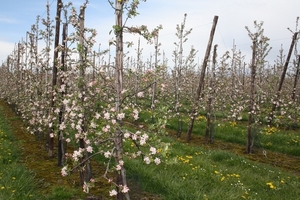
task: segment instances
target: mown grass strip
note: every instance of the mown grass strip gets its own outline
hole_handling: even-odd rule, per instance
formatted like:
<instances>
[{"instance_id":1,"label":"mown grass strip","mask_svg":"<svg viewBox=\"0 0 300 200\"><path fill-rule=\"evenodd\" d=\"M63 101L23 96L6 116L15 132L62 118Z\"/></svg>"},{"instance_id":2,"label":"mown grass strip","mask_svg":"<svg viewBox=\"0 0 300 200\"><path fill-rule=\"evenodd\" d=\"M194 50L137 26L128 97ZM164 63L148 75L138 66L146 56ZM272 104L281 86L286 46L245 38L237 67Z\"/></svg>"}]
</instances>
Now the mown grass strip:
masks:
<instances>
[{"instance_id":1,"label":"mown grass strip","mask_svg":"<svg viewBox=\"0 0 300 200\"><path fill-rule=\"evenodd\" d=\"M18 162L20 157L18 146L18 141L16 141L10 128L8 123L3 115L3 107L0 107L0 199L19 200L38 199L39 195L37 188L39 188L34 180L34 173L26 169L22 164Z\"/></svg>"},{"instance_id":2,"label":"mown grass strip","mask_svg":"<svg viewBox=\"0 0 300 200\"><path fill-rule=\"evenodd\" d=\"M293 199L300 196L300 191L296 189L300 187L299 177L292 174L283 172L277 168L251 161L241 156L221 150L209 150L199 147L178 142L170 138L165 138L165 142L170 142L172 145L166 159L166 162L157 166L154 164L150 165L144 164L136 160L127 160L128 176L141 186L145 190L151 193L160 195L161 199L166 199L179 200L184 199L188 200L199 199L212 199L216 200L231 199Z\"/></svg>"}]
</instances>

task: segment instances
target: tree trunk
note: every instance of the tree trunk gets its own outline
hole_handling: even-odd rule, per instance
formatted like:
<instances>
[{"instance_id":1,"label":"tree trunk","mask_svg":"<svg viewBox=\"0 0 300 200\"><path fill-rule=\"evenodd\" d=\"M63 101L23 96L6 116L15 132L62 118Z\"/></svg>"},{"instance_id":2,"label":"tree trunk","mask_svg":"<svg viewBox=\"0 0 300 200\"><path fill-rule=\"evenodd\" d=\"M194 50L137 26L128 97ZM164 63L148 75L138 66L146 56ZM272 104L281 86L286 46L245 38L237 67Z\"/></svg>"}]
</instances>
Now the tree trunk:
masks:
<instances>
[{"instance_id":1,"label":"tree trunk","mask_svg":"<svg viewBox=\"0 0 300 200\"><path fill-rule=\"evenodd\" d=\"M123 89L123 11L124 1L115 0L116 9L115 10L115 26L116 42L116 46L115 69L115 82L116 94L115 98L116 103L115 106L117 114L121 112L121 105L122 95L121 93ZM119 127L123 126L122 125L122 120L118 120L119 126L115 133L115 137L114 141L116 149L115 160L117 164L121 161L123 161L123 134ZM123 165L121 165L121 169L118 171L116 171L116 178L117 182L116 182L118 186L127 186L126 171ZM129 193L122 194L119 187L117 187L118 194L116 199L121 200L125 197L127 200L130 200Z\"/></svg>"},{"instance_id":2,"label":"tree trunk","mask_svg":"<svg viewBox=\"0 0 300 200\"><path fill-rule=\"evenodd\" d=\"M79 50L80 70L80 75L81 79L79 85L79 90L81 94L81 106L83 110L83 114L82 131L83 133L87 131L86 118L86 114L84 104L84 100L85 96L84 92L86 83L85 82L85 74L87 55L86 48L84 42L85 24L84 26L85 15L85 11L87 2L80 8L79 21L79 35L80 33L79 42L80 45ZM89 182L92 177L92 171L90 161L88 158L89 157L88 152L85 151L82 158L81 157L81 162L85 160L85 162L81 164L80 177L81 183L83 186L84 182ZM79 146L84 149L86 148L86 144L83 138L79 138Z\"/></svg>"},{"instance_id":3,"label":"tree trunk","mask_svg":"<svg viewBox=\"0 0 300 200\"><path fill-rule=\"evenodd\" d=\"M213 128L214 124L210 122L212 121L211 118L214 114L213 105L213 97L215 93L215 89L213 89L215 85L215 70L216 60L217 52L216 54L217 49L217 45L214 46L213 57L213 62L212 73L212 77L210 81L210 85L211 91L209 91L208 103L207 108L207 117L206 127L205 142L206 144L211 143L211 144L214 143L214 137Z\"/></svg>"},{"instance_id":4,"label":"tree trunk","mask_svg":"<svg viewBox=\"0 0 300 200\"><path fill-rule=\"evenodd\" d=\"M202 65L202 69L201 71L199 83L196 93L194 101L192 107L190 115L190 122L187 133L186 140L188 142L189 142L191 138L191 134L193 129L194 124L195 116L197 113L198 102L200 98L202 88L204 85L204 81L206 69L208 61L210 54L212 44L216 26L217 25L218 17L219 16L214 16L213 25L211 31L209 40L208 45L206 51L205 57Z\"/></svg>"},{"instance_id":5,"label":"tree trunk","mask_svg":"<svg viewBox=\"0 0 300 200\"><path fill-rule=\"evenodd\" d=\"M57 67L58 51L54 50L58 47L59 43L60 26L61 10L62 4L62 0L57 0L57 4L56 21L55 35L54 48L53 64L52 73L52 87L50 107L50 115L52 115L54 110L54 106L55 102L54 101L54 97L53 93L56 87L57 83ZM54 138L49 135L54 131L52 127L50 127L48 133L47 137L48 143L48 155L49 157L53 157L54 142Z\"/></svg>"},{"instance_id":6,"label":"tree trunk","mask_svg":"<svg viewBox=\"0 0 300 200\"><path fill-rule=\"evenodd\" d=\"M250 154L252 150L252 138L254 141L252 133L253 113L254 108L255 90L255 85L256 67L256 51L257 43L257 39L256 37L253 41L252 57L251 72L250 92L250 99L249 110L247 133L246 154Z\"/></svg>"},{"instance_id":7,"label":"tree trunk","mask_svg":"<svg viewBox=\"0 0 300 200\"><path fill-rule=\"evenodd\" d=\"M63 131L61 130L59 131L58 140L58 166L62 166L64 164L65 158L65 149L66 149L63 137ZM61 61L62 67L61 71L65 72L66 70L65 56L66 52L66 40L67 34L66 36L67 28L67 24L64 24L63 26L62 41L62 45L64 48L61 55ZM65 106L61 105L59 115L59 125L63 122L64 118L63 120L64 107ZM66 93L66 91L62 91L60 95L63 100ZM63 79L61 78L59 79L60 85L63 85L64 83Z\"/></svg>"}]
</instances>

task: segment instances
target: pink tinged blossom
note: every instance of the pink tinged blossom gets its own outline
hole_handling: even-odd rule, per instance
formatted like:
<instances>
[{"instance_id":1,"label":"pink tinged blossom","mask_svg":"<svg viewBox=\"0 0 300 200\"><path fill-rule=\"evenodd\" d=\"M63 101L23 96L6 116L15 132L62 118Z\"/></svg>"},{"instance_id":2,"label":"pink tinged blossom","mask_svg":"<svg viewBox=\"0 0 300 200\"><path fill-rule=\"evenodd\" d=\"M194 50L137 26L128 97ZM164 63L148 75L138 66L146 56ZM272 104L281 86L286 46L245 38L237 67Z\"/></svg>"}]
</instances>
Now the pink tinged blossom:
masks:
<instances>
[{"instance_id":1,"label":"pink tinged blossom","mask_svg":"<svg viewBox=\"0 0 300 200\"><path fill-rule=\"evenodd\" d=\"M54 133L50 133L50 137L53 138L54 137Z\"/></svg>"},{"instance_id":2,"label":"pink tinged blossom","mask_svg":"<svg viewBox=\"0 0 300 200\"><path fill-rule=\"evenodd\" d=\"M89 185L85 182L84 181L83 188L83 192L88 193L89 193Z\"/></svg>"},{"instance_id":3,"label":"pink tinged blossom","mask_svg":"<svg viewBox=\"0 0 300 200\"><path fill-rule=\"evenodd\" d=\"M86 149L87 152L92 153L93 152L93 148L90 146L89 145Z\"/></svg>"},{"instance_id":4,"label":"pink tinged blossom","mask_svg":"<svg viewBox=\"0 0 300 200\"><path fill-rule=\"evenodd\" d=\"M143 137L141 137L140 141L140 145L142 145L142 146L146 144L146 139Z\"/></svg>"},{"instance_id":5,"label":"pink tinged blossom","mask_svg":"<svg viewBox=\"0 0 300 200\"><path fill-rule=\"evenodd\" d=\"M135 120L138 120L139 118L138 114L139 116L139 113L137 109L136 109L134 110L133 111L133 116Z\"/></svg>"},{"instance_id":6,"label":"pink tinged blossom","mask_svg":"<svg viewBox=\"0 0 300 200\"><path fill-rule=\"evenodd\" d=\"M116 124L116 120L114 119L111 120L112 124Z\"/></svg>"},{"instance_id":7,"label":"pink tinged blossom","mask_svg":"<svg viewBox=\"0 0 300 200\"><path fill-rule=\"evenodd\" d=\"M59 92L65 92L65 84L62 84L59 90Z\"/></svg>"},{"instance_id":8,"label":"pink tinged blossom","mask_svg":"<svg viewBox=\"0 0 300 200\"><path fill-rule=\"evenodd\" d=\"M57 108L53 111L57 114L61 111L59 110L61 109Z\"/></svg>"},{"instance_id":9,"label":"pink tinged blossom","mask_svg":"<svg viewBox=\"0 0 300 200\"><path fill-rule=\"evenodd\" d=\"M132 140L137 140L137 135L135 134L132 135Z\"/></svg>"},{"instance_id":10,"label":"pink tinged blossom","mask_svg":"<svg viewBox=\"0 0 300 200\"><path fill-rule=\"evenodd\" d=\"M64 166L61 171L62 176L67 176L68 175L67 172L67 166Z\"/></svg>"},{"instance_id":11,"label":"pink tinged blossom","mask_svg":"<svg viewBox=\"0 0 300 200\"><path fill-rule=\"evenodd\" d=\"M136 134L139 135L142 133L140 131L136 131Z\"/></svg>"},{"instance_id":12,"label":"pink tinged blossom","mask_svg":"<svg viewBox=\"0 0 300 200\"><path fill-rule=\"evenodd\" d=\"M82 156L81 155L80 151L76 151L76 149L73 153L72 157L74 161L78 161L80 159L78 158Z\"/></svg>"},{"instance_id":13,"label":"pink tinged blossom","mask_svg":"<svg viewBox=\"0 0 300 200\"><path fill-rule=\"evenodd\" d=\"M142 145L146 144L147 139L148 141L149 136L146 134L142 135L142 136L140 140L140 145Z\"/></svg>"},{"instance_id":14,"label":"pink tinged blossom","mask_svg":"<svg viewBox=\"0 0 300 200\"><path fill-rule=\"evenodd\" d=\"M117 165L116 168L116 170L119 170L117 171L121 170L121 166L119 165Z\"/></svg>"},{"instance_id":15,"label":"pink tinged blossom","mask_svg":"<svg viewBox=\"0 0 300 200\"><path fill-rule=\"evenodd\" d=\"M140 98L144 97L144 93L143 92L139 92L138 91L137 96Z\"/></svg>"},{"instance_id":16,"label":"pink tinged blossom","mask_svg":"<svg viewBox=\"0 0 300 200\"><path fill-rule=\"evenodd\" d=\"M59 130L64 130L66 127L64 123L61 123L59 126Z\"/></svg>"},{"instance_id":17,"label":"pink tinged blossom","mask_svg":"<svg viewBox=\"0 0 300 200\"><path fill-rule=\"evenodd\" d=\"M158 158L155 158L154 161L156 165L159 165L161 162L162 161Z\"/></svg>"},{"instance_id":18,"label":"pink tinged blossom","mask_svg":"<svg viewBox=\"0 0 300 200\"><path fill-rule=\"evenodd\" d=\"M108 158L111 156L111 152L108 151L104 153L104 155L107 159Z\"/></svg>"},{"instance_id":19,"label":"pink tinged blossom","mask_svg":"<svg viewBox=\"0 0 300 200\"><path fill-rule=\"evenodd\" d=\"M145 157L144 160L144 161L146 164L150 164L151 162L151 161L149 157Z\"/></svg>"},{"instance_id":20,"label":"pink tinged blossom","mask_svg":"<svg viewBox=\"0 0 300 200\"><path fill-rule=\"evenodd\" d=\"M70 115L72 118L75 117L76 114L75 113L71 111Z\"/></svg>"},{"instance_id":21,"label":"pink tinged blossom","mask_svg":"<svg viewBox=\"0 0 300 200\"><path fill-rule=\"evenodd\" d=\"M124 161L122 160L120 160L119 163L120 166L123 166L124 165Z\"/></svg>"},{"instance_id":22,"label":"pink tinged blossom","mask_svg":"<svg viewBox=\"0 0 300 200\"><path fill-rule=\"evenodd\" d=\"M95 118L98 119L100 118L100 114L98 113L96 113Z\"/></svg>"},{"instance_id":23,"label":"pink tinged blossom","mask_svg":"<svg viewBox=\"0 0 300 200\"><path fill-rule=\"evenodd\" d=\"M78 132L76 135L75 133L75 137L77 140L80 136L80 134Z\"/></svg>"},{"instance_id":24,"label":"pink tinged blossom","mask_svg":"<svg viewBox=\"0 0 300 200\"><path fill-rule=\"evenodd\" d=\"M68 138L66 140L67 143L71 142L71 140L72 139Z\"/></svg>"},{"instance_id":25,"label":"pink tinged blossom","mask_svg":"<svg viewBox=\"0 0 300 200\"><path fill-rule=\"evenodd\" d=\"M154 155L155 153L156 155L157 150L156 152L156 148L152 147L150 149L150 154Z\"/></svg>"},{"instance_id":26,"label":"pink tinged blossom","mask_svg":"<svg viewBox=\"0 0 300 200\"><path fill-rule=\"evenodd\" d=\"M81 125L77 124L76 127L77 131L80 132L82 131Z\"/></svg>"},{"instance_id":27,"label":"pink tinged blossom","mask_svg":"<svg viewBox=\"0 0 300 200\"><path fill-rule=\"evenodd\" d=\"M110 191L109 194L111 196L116 196L117 195L117 191L114 189Z\"/></svg>"},{"instance_id":28,"label":"pink tinged blossom","mask_svg":"<svg viewBox=\"0 0 300 200\"><path fill-rule=\"evenodd\" d=\"M109 130L105 127L103 127L102 130L104 132L108 132Z\"/></svg>"},{"instance_id":29,"label":"pink tinged blossom","mask_svg":"<svg viewBox=\"0 0 300 200\"><path fill-rule=\"evenodd\" d=\"M134 152L132 155L133 158L136 158L137 156Z\"/></svg>"},{"instance_id":30,"label":"pink tinged blossom","mask_svg":"<svg viewBox=\"0 0 300 200\"><path fill-rule=\"evenodd\" d=\"M124 135L125 138L129 138L130 137L130 133L126 132Z\"/></svg>"},{"instance_id":31,"label":"pink tinged blossom","mask_svg":"<svg viewBox=\"0 0 300 200\"><path fill-rule=\"evenodd\" d=\"M102 128L103 133L104 132L108 132L110 129L110 125L106 125L106 126Z\"/></svg>"},{"instance_id":32,"label":"pink tinged blossom","mask_svg":"<svg viewBox=\"0 0 300 200\"><path fill-rule=\"evenodd\" d=\"M105 114L104 112L104 119L109 120L110 118L110 114L106 112Z\"/></svg>"},{"instance_id":33,"label":"pink tinged blossom","mask_svg":"<svg viewBox=\"0 0 300 200\"><path fill-rule=\"evenodd\" d=\"M124 185L123 190L122 188L122 193L128 193L129 191L129 189L127 185Z\"/></svg>"},{"instance_id":34,"label":"pink tinged blossom","mask_svg":"<svg viewBox=\"0 0 300 200\"><path fill-rule=\"evenodd\" d=\"M123 94L128 90L123 89L121 92L121 94Z\"/></svg>"},{"instance_id":35,"label":"pink tinged blossom","mask_svg":"<svg viewBox=\"0 0 300 200\"><path fill-rule=\"evenodd\" d=\"M96 128L96 124L92 121L90 125L91 128Z\"/></svg>"},{"instance_id":36,"label":"pink tinged blossom","mask_svg":"<svg viewBox=\"0 0 300 200\"><path fill-rule=\"evenodd\" d=\"M119 113L117 116L118 121L119 120L123 120L121 119L125 118L125 113Z\"/></svg>"}]
</instances>

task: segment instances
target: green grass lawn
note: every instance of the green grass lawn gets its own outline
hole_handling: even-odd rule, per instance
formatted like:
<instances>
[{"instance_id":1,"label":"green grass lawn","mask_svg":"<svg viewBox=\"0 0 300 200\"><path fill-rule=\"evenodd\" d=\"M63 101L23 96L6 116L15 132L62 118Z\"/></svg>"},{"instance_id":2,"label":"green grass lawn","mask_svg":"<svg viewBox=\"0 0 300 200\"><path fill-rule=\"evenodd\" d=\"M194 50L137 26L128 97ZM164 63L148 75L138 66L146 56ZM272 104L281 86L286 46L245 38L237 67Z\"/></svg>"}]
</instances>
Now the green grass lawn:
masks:
<instances>
[{"instance_id":1,"label":"green grass lawn","mask_svg":"<svg viewBox=\"0 0 300 200\"><path fill-rule=\"evenodd\" d=\"M162 162L159 166L152 163L148 165L139 160L133 160L127 159L125 163L129 182L132 186L130 192L132 197L138 192L140 197L131 199L141 199L141 193L146 197L158 197L154 199L175 200L204 200L209 199L213 200L224 199L270 199L279 200L300 199L300 185L299 174L289 173L279 168L269 165L249 160L242 155L238 155L232 152L219 149L213 149L205 148L204 144L187 144L172 137L162 136L162 142L171 143L165 157L162 156ZM68 188L61 185L51 185L52 189L46 194L42 192L39 179L36 178L36 174L26 168L19 162L20 158L20 141L16 141L10 128L8 122L0 113L0 154L1 158L0 167L0 199L34 199L57 200L79 199L78 190ZM257 148L262 147L271 151L280 152L293 155L299 154L299 134L295 131L285 131L273 128L266 128L260 127L257 131L259 134L257 138ZM216 126L215 131L215 138L219 140L244 145L245 141L245 124L241 123L223 122L220 121ZM204 135L205 120L202 116L195 123L194 136ZM168 127L173 131L176 123L171 120ZM131 143L124 143L125 150L131 147ZM102 157L99 161L100 165L104 161ZM185 123L183 132L187 128ZM140 193L141 189L145 192ZM103 174L95 174L100 176Z\"/></svg>"},{"instance_id":2,"label":"green grass lawn","mask_svg":"<svg viewBox=\"0 0 300 200\"><path fill-rule=\"evenodd\" d=\"M296 189L300 187L300 179L293 174L286 173L274 167L254 162L230 152L219 150L209 150L193 145L188 145L181 142L177 142L169 138L165 138L165 142L170 142L172 145L164 163L157 166L154 164L147 165L135 160L128 160L127 165L129 176L145 190L160 195L162 199L182 200L209 199L217 200L230 199L270 199L274 200L291 199L300 199L300 190Z\"/></svg>"},{"instance_id":3,"label":"green grass lawn","mask_svg":"<svg viewBox=\"0 0 300 200\"><path fill-rule=\"evenodd\" d=\"M0 115L0 199L11 200L15 199L15 200L38 199L39 194L38 191L38 185L34 180L35 174L27 169L19 162L18 162L20 154L19 155L18 143L15 139L7 123L2 115Z\"/></svg>"}]
</instances>

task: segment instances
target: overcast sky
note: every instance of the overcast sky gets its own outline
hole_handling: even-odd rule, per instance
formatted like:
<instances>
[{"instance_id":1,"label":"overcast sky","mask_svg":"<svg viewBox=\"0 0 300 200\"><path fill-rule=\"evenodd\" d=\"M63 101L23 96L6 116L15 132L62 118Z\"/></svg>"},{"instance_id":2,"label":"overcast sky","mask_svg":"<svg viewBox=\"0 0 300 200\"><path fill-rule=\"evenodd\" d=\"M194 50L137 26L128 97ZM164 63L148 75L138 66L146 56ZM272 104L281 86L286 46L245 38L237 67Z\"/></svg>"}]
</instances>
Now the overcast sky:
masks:
<instances>
[{"instance_id":1,"label":"overcast sky","mask_svg":"<svg viewBox=\"0 0 300 200\"><path fill-rule=\"evenodd\" d=\"M149 0L141 3L139 10L140 15L128 22L131 25L147 25L150 30L161 24L164 28L160 33L159 40L162 45L161 48L169 59L169 65L172 65L172 53L175 47L173 42L178 42L178 38L175 36L176 30L176 24L182 24L184 13L187 13L186 25L186 29L192 28L193 30L184 46L184 55L187 55L192 45L198 52L197 57L200 63L204 56L214 16L217 15L219 18L214 40L214 44L219 44L218 53L219 57L227 51L232 50L233 42L246 58L245 61L249 61L251 53L251 41L248 36L245 26L247 26L254 31L253 23L255 19L257 22L264 21L265 36L270 38L269 45L273 48L267 58L271 64L274 62L282 44L286 55L289 48L293 34L286 28L290 27L294 32L296 29L296 19L300 14L300 1L296 0L190 0ZM26 32L31 30L31 25L35 23L37 14L46 19L46 6L47 0L0 0L0 63L2 63L13 50L16 43L26 36ZM97 44L101 43L101 48L104 49L108 47L108 41L113 36L108 34L112 28L114 21L114 13L107 1L108 0L90 0L86 10L86 27L97 29L98 33L97 40ZM147 58L154 49L154 47L143 42L144 56L142 57ZM56 9L56 0L49 0L52 20ZM132 41L137 44L138 36L125 35L125 40ZM73 0L74 7L78 7L86 0ZM40 28L45 28L41 24ZM133 52L136 47L131 50Z\"/></svg>"}]
</instances>

